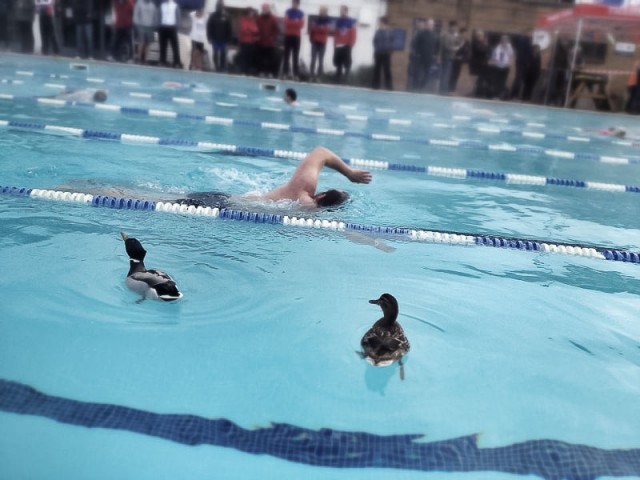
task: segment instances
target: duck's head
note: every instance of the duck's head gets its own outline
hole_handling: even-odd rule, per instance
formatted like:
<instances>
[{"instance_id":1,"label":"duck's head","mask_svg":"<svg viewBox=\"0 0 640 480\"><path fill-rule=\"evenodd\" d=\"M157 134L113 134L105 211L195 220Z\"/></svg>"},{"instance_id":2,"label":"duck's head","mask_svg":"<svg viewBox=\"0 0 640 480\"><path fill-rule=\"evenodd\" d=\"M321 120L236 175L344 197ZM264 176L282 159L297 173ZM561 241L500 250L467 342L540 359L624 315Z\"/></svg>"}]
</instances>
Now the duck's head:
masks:
<instances>
[{"instance_id":1,"label":"duck's head","mask_svg":"<svg viewBox=\"0 0 640 480\"><path fill-rule=\"evenodd\" d=\"M377 299L373 300L369 300L369 303L379 305L385 315L383 316L392 322L396 320L399 310L398 303L395 297L388 293L384 293Z\"/></svg>"},{"instance_id":2,"label":"duck's head","mask_svg":"<svg viewBox=\"0 0 640 480\"><path fill-rule=\"evenodd\" d=\"M147 252L136 238L132 238L128 237L124 232L121 232L122 239L124 240L127 254L130 258L132 260L139 262L143 262Z\"/></svg>"}]
</instances>

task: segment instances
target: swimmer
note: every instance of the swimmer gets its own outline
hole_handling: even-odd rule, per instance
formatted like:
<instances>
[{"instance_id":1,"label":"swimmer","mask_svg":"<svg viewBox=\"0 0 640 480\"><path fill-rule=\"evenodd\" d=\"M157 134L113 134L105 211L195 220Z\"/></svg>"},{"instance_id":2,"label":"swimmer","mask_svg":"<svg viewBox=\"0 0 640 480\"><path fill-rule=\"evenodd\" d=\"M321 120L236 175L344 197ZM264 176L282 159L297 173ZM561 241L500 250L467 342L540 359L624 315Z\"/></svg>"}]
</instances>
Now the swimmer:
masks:
<instances>
[{"instance_id":1,"label":"swimmer","mask_svg":"<svg viewBox=\"0 0 640 480\"><path fill-rule=\"evenodd\" d=\"M290 88L288 88L287 90L286 88L283 98L283 100L289 105L295 106L298 105L297 100L297 93L294 89Z\"/></svg>"},{"instance_id":2,"label":"swimmer","mask_svg":"<svg viewBox=\"0 0 640 480\"><path fill-rule=\"evenodd\" d=\"M100 89L96 90L88 89L68 89L59 93L52 98L54 98L62 100L83 103L92 103L90 102L102 103L106 101L108 96L107 91Z\"/></svg>"},{"instance_id":3,"label":"swimmer","mask_svg":"<svg viewBox=\"0 0 640 480\"><path fill-rule=\"evenodd\" d=\"M613 136L619 138L625 138L626 134L626 132L623 128L619 127L609 127L608 131L608 135Z\"/></svg>"},{"instance_id":4,"label":"swimmer","mask_svg":"<svg viewBox=\"0 0 640 480\"><path fill-rule=\"evenodd\" d=\"M223 208L232 207L244 202L265 200L274 201L289 200L297 202L303 207L312 209L339 206L349 199L349 193L336 189L332 189L316 193L320 172L324 167L328 167L342 174L352 182L367 184L371 182L372 177L369 171L350 168L339 156L324 147L317 147L305 157L296 169L288 182L263 195L248 194L242 195L230 195L218 192L197 192L190 194L185 198L174 200L174 202L197 206L204 206Z\"/></svg>"}]
</instances>

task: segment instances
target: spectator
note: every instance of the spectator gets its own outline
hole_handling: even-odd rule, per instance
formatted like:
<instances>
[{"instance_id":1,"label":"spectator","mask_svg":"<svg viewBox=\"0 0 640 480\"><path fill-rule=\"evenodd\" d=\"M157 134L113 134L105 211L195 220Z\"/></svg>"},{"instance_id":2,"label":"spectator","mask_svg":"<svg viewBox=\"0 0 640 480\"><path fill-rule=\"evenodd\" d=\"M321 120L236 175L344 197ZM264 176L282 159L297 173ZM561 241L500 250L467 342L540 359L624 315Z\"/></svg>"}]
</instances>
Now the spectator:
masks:
<instances>
[{"instance_id":1,"label":"spectator","mask_svg":"<svg viewBox=\"0 0 640 480\"><path fill-rule=\"evenodd\" d=\"M300 0L292 0L292 7L286 10L284 18L284 50L283 73L288 78L290 69L289 64L290 56L292 65L293 78L299 80L299 55L301 39L301 32L304 25L304 13L299 8Z\"/></svg>"},{"instance_id":2,"label":"spectator","mask_svg":"<svg viewBox=\"0 0 640 480\"><path fill-rule=\"evenodd\" d=\"M326 6L321 6L319 12L319 16L309 23L309 33L311 44L311 60L310 71L311 81L317 82L318 76L322 76L324 72L324 57L326 49L326 45L329 33L331 20L328 16L328 10Z\"/></svg>"},{"instance_id":3,"label":"spectator","mask_svg":"<svg viewBox=\"0 0 640 480\"><path fill-rule=\"evenodd\" d=\"M9 48L10 44L10 40L8 32L9 26L10 0L0 0L0 51L2 51Z\"/></svg>"},{"instance_id":4,"label":"spectator","mask_svg":"<svg viewBox=\"0 0 640 480\"><path fill-rule=\"evenodd\" d=\"M490 52L486 34L481 30L475 30L471 44L471 49L469 61L469 72L471 76L476 76L476 80L474 88L473 95L477 97L484 98L488 97L489 93L489 79L488 64Z\"/></svg>"},{"instance_id":5,"label":"spectator","mask_svg":"<svg viewBox=\"0 0 640 480\"><path fill-rule=\"evenodd\" d=\"M217 72L222 72L227 70L227 46L232 37L232 29L230 19L226 11L222 0L217 1L215 11L209 17L207 24L207 37L209 42L212 46L213 51L212 56L213 64ZM240 38L241 49L243 41L241 31ZM255 20L252 25L255 26ZM243 20L241 19L241 25Z\"/></svg>"},{"instance_id":6,"label":"spectator","mask_svg":"<svg viewBox=\"0 0 640 480\"><path fill-rule=\"evenodd\" d=\"M625 112L632 114L636 114L640 113L640 85L638 81L640 77L640 60L635 62L629 75L627 83L628 93L628 98L625 107Z\"/></svg>"},{"instance_id":7,"label":"spectator","mask_svg":"<svg viewBox=\"0 0 640 480\"><path fill-rule=\"evenodd\" d=\"M491 71L491 87L492 91L491 96L497 96L504 99L507 96L506 83L514 53L508 35L502 35L499 43L493 50L490 61Z\"/></svg>"},{"instance_id":8,"label":"spectator","mask_svg":"<svg viewBox=\"0 0 640 480\"><path fill-rule=\"evenodd\" d=\"M236 56L238 65L241 71L244 75L255 74L256 72L255 68L256 58L255 60L257 42L259 37L259 33L256 20L257 14L256 10L252 8L247 8L239 21L239 34L238 38L239 44L239 49Z\"/></svg>"},{"instance_id":9,"label":"spectator","mask_svg":"<svg viewBox=\"0 0 640 480\"><path fill-rule=\"evenodd\" d=\"M136 33L138 41L138 48L136 61L140 64L145 64L149 45L154 41L155 33L158 24L159 16L159 12L157 7L152 0L137 0L134 10L133 22L136 29Z\"/></svg>"},{"instance_id":10,"label":"spectator","mask_svg":"<svg viewBox=\"0 0 640 480\"><path fill-rule=\"evenodd\" d=\"M259 36L257 44L257 50L256 57L258 68L258 73L270 76L277 76L279 66L276 57L276 44L280 30L276 18L272 15L270 6L267 2L262 4L261 14L257 19L257 24Z\"/></svg>"},{"instance_id":11,"label":"spectator","mask_svg":"<svg viewBox=\"0 0 640 480\"><path fill-rule=\"evenodd\" d=\"M109 60L114 59L118 61L128 61L133 54L132 32L134 5L134 0L112 0L112 6L115 18L114 21L114 35L112 42L111 54ZM123 56L123 43L126 48L126 52Z\"/></svg>"},{"instance_id":12,"label":"spectator","mask_svg":"<svg viewBox=\"0 0 640 480\"><path fill-rule=\"evenodd\" d=\"M54 22L55 18L54 7L54 0L41 0L38 5L39 21L39 25L41 40L41 50L43 55L47 55L51 52L55 55L59 54L58 42L57 42Z\"/></svg>"},{"instance_id":13,"label":"spectator","mask_svg":"<svg viewBox=\"0 0 640 480\"><path fill-rule=\"evenodd\" d=\"M470 43L467 36L467 32L466 28L462 28L459 33L458 46L455 52L452 62L449 86L449 92L455 92L462 67L463 64L469 62L470 50Z\"/></svg>"},{"instance_id":14,"label":"spectator","mask_svg":"<svg viewBox=\"0 0 640 480\"><path fill-rule=\"evenodd\" d=\"M410 56L408 70L408 81L407 88L411 91L418 91L422 90L427 86L436 51L436 39L434 29L435 24L433 19L419 19L416 23L416 31L410 45Z\"/></svg>"},{"instance_id":15,"label":"spectator","mask_svg":"<svg viewBox=\"0 0 640 480\"><path fill-rule=\"evenodd\" d=\"M529 63L524 67L523 80L522 99L529 102L532 98L533 92L541 72L541 53L540 46L535 43L532 47L531 55Z\"/></svg>"},{"instance_id":16,"label":"spectator","mask_svg":"<svg viewBox=\"0 0 640 480\"><path fill-rule=\"evenodd\" d=\"M550 105L563 106L564 104L567 82L567 76L570 65L569 52L569 47L565 39L559 39L556 44L553 57L551 61L551 69L549 83L549 101Z\"/></svg>"},{"instance_id":17,"label":"spectator","mask_svg":"<svg viewBox=\"0 0 640 480\"><path fill-rule=\"evenodd\" d=\"M391 56L394 46L394 42L393 31L389 28L388 17L381 17L379 28L375 33L373 41L374 49L374 61L373 88L377 90L380 86L380 75L384 74L385 89L392 90L391 61Z\"/></svg>"},{"instance_id":18,"label":"spectator","mask_svg":"<svg viewBox=\"0 0 640 480\"><path fill-rule=\"evenodd\" d=\"M451 20L448 25L448 30L441 35L440 40L440 66L439 93L442 95L448 95L450 82L452 64L454 56L459 46L459 40L457 26L457 21Z\"/></svg>"},{"instance_id":19,"label":"spectator","mask_svg":"<svg viewBox=\"0 0 640 480\"><path fill-rule=\"evenodd\" d=\"M94 0L73 0L71 5L73 18L76 28L76 39L77 55L82 58L93 58L94 54L93 41L93 24L97 11Z\"/></svg>"},{"instance_id":20,"label":"spectator","mask_svg":"<svg viewBox=\"0 0 640 480\"><path fill-rule=\"evenodd\" d=\"M352 63L352 49L356 40L356 20L348 16L348 7L344 4L340 9L340 16L336 21L334 33L334 50L333 63L336 68L336 82L343 82L348 77Z\"/></svg>"},{"instance_id":21,"label":"spectator","mask_svg":"<svg viewBox=\"0 0 640 480\"><path fill-rule=\"evenodd\" d=\"M201 71L203 70L203 60L206 53L205 44L207 41L207 21L204 15L204 9L199 9L190 13L191 23L191 29L190 33L191 43L191 59L189 69Z\"/></svg>"},{"instance_id":22,"label":"spectator","mask_svg":"<svg viewBox=\"0 0 640 480\"><path fill-rule=\"evenodd\" d=\"M35 17L35 5L34 0L15 0L13 12L13 17L18 34L20 45L20 53L33 53L34 49L33 24Z\"/></svg>"},{"instance_id":23,"label":"spectator","mask_svg":"<svg viewBox=\"0 0 640 480\"><path fill-rule=\"evenodd\" d=\"M180 53L178 43L178 36L177 29L180 24L181 16L180 8L174 0L163 0L160 6L160 24L158 29L160 48L160 64L167 67L167 44L170 44L173 56L172 66L175 68L183 68L180 57Z\"/></svg>"},{"instance_id":24,"label":"spectator","mask_svg":"<svg viewBox=\"0 0 640 480\"><path fill-rule=\"evenodd\" d=\"M510 93L510 98L523 99L524 81L525 71L532 62L533 61L532 40L530 36L521 36L515 38L514 44L515 56L515 74Z\"/></svg>"}]
</instances>

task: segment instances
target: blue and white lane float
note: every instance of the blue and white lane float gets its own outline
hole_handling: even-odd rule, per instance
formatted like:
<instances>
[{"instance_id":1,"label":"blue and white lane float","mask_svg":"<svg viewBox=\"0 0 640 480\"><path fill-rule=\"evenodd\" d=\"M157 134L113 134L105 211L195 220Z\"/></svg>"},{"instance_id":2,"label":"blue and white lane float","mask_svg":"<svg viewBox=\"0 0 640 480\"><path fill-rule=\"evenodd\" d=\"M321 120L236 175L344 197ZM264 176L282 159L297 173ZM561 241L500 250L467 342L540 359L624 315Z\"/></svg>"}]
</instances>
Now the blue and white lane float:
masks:
<instances>
[{"instance_id":1,"label":"blue and white lane float","mask_svg":"<svg viewBox=\"0 0 640 480\"><path fill-rule=\"evenodd\" d=\"M503 182L509 185L516 185L559 186L613 192L640 193L640 186L617 184L569 179L487 171L473 169L453 168L434 166L420 166L408 164L393 163L384 161L354 158L343 158L344 161L354 167L361 168L408 172L424 174L431 176L452 178L461 180L472 179ZM210 151L215 150L248 155L301 160L308 154L304 152L271 149L259 147L242 146L184 139L173 139L105 131L83 129L63 126L50 125L28 122L0 120L0 126L11 127L37 131L42 131L94 140L105 140L116 141L126 144L141 144L193 148Z\"/></svg>"},{"instance_id":2,"label":"blue and white lane float","mask_svg":"<svg viewBox=\"0 0 640 480\"><path fill-rule=\"evenodd\" d=\"M16 97L11 94L0 94L0 99L7 100L25 99L32 100L41 105L63 107L79 107L90 108L122 114L142 115L146 116L168 118L179 120L197 121L222 125L230 127L234 126L267 129L274 129L296 133L354 137L368 140L430 145L441 145L445 142L457 142L464 147L465 143L461 141L431 139L399 136L386 133L368 133L341 129L301 127L285 123L250 121L218 116L188 113L182 113L171 110L149 109L112 104L88 102L79 102L49 98L41 98ZM553 134L531 131L522 131L510 129L503 129L486 126L465 127L468 131L497 133L511 137L518 136L525 138L563 140L586 143L591 142L589 137ZM576 153L557 150L551 150L538 147L528 146L526 151L530 153L555 152L555 156L575 159ZM491 144L486 144L474 141L473 145L478 148L491 149ZM637 146L632 142L620 143L610 142L628 146ZM433 126L450 127L445 124L437 124ZM640 163L640 158L634 159ZM606 157L611 159L619 157Z\"/></svg>"},{"instance_id":3,"label":"blue and white lane float","mask_svg":"<svg viewBox=\"0 0 640 480\"><path fill-rule=\"evenodd\" d=\"M94 195L77 192L70 192L10 186L0 186L0 194L8 196L26 197L36 199L69 202L92 206L123 210L152 211L200 216L262 224L267 224L338 231L353 231L403 240L427 243L466 246L483 246L584 257L613 261L640 263L640 253L626 250L576 244L554 242L490 235L471 234L449 231L439 231L414 228L400 228L380 226L369 224L350 223L334 220L326 220L239 210L204 207L167 202L156 202L147 200Z\"/></svg>"}]
</instances>

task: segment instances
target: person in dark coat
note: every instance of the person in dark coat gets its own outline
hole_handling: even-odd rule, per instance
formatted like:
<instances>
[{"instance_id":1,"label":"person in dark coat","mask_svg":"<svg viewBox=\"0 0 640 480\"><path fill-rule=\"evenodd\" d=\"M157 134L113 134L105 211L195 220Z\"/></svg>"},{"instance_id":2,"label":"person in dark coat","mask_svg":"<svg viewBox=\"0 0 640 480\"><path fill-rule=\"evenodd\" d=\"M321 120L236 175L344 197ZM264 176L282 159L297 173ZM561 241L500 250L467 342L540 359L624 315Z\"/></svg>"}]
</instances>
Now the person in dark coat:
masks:
<instances>
[{"instance_id":1,"label":"person in dark coat","mask_svg":"<svg viewBox=\"0 0 640 480\"><path fill-rule=\"evenodd\" d=\"M467 32L466 28L461 28L459 32L459 43L453 58L451 69L449 88L449 92L455 92L463 64L469 62L470 50L470 43L467 37Z\"/></svg>"},{"instance_id":2,"label":"person in dark coat","mask_svg":"<svg viewBox=\"0 0 640 480\"><path fill-rule=\"evenodd\" d=\"M18 35L20 46L20 52L25 53L33 53L34 49L33 24L35 17L35 4L34 0L15 0L13 11L13 17Z\"/></svg>"},{"instance_id":3,"label":"person in dark coat","mask_svg":"<svg viewBox=\"0 0 640 480\"><path fill-rule=\"evenodd\" d=\"M533 92L541 72L541 53L540 46L536 44L532 45L531 57L528 65L525 66L523 74L523 81L522 100L529 101L532 99Z\"/></svg>"},{"instance_id":4,"label":"person in dark coat","mask_svg":"<svg viewBox=\"0 0 640 480\"><path fill-rule=\"evenodd\" d=\"M434 31L435 22L431 19L425 20L420 18L416 24L417 29L410 46L410 55L408 77L408 84L407 88L412 91L419 91L424 90L428 83L430 71L434 62L437 49L437 40Z\"/></svg>"},{"instance_id":5,"label":"person in dark coat","mask_svg":"<svg viewBox=\"0 0 640 480\"><path fill-rule=\"evenodd\" d=\"M517 99L523 99L524 81L525 73L529 65L533 62L532 39L528 36L516 36L513 40L513 44L515 52L515 75L510 94L510 98Z\"/></svg>"},{"instance_id":6,"label":"person in dark coat","mask_svg":"<svg viewBox=\"0 0 640 480\"><path fill-rule=\"evenodd\" d=\"M213 64L217 72L222 72L227 70L227 47L232 37L232 31L231 20L224 7L223 1L219 0L216 5L216 9L209 17L207 23L207 37L212 46L213 51L212 56Z\"/></svg>"},{"instance_id":7,"label":"person in dark coat","mask_svg":"<svg viewBox=\"0 0 640 480\"><path fill-rule=\"evenodd\" d=\"M380 19L380 25L374 36L373 42L374 48L374 61L373 88L377 90L380 86L380 78L383 73L384 76L385 87L388 91L393 89L391 71L391 56L394 45L393 31L389 27L387 16Z\"/></svg>"},{"instance_id":8,"label":"person in dark coat","mask_svg":"<svg viewBox=\"0 0 640 480\"><path fill-rule=\"evenodd\" d=\"M475 97L488 98L490 88L488 70L488 63L490 52L488 41L485 34L482 30L476 30L471 43L471 48L469 62L469 74L476 77L476 81L473 94Z\"/></svg>"},{"instance_id":9,"label":"person in dark coat","mask_svg":"<svg viewBox=\"0 0 640 480\"><path fill-rule=\"evenodd\" d=\"M93 33L93 23L96 17L97 10L95 4L95 0L73 0L71 4L72 14L76 30L76 42L77 54L82 58L91 58L94 56Z\"/></svg>"}]
</instances>

